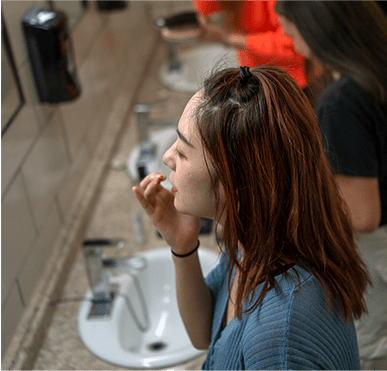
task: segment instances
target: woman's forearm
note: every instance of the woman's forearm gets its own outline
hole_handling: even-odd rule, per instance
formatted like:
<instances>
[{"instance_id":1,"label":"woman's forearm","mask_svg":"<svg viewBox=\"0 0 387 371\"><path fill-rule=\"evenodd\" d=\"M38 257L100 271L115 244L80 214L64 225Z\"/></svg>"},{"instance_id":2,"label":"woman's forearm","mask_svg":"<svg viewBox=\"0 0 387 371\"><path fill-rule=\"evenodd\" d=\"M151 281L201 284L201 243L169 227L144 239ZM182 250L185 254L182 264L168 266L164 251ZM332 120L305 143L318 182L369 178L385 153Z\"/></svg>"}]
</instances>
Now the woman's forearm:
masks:
<instances>
[{"instance_id":1,"label":"woman's forearm","mask_svg":"<svg viewBox=\"0 0 387 371\"><path fill-rule=\"evenodd\" d=\"M246 47L246 36L241 34L231 33L224 38L224 43L229 46L239 49L245 49Z\"/></svg>"},{"instance_id":2,"label":"woman's forearm","mask_svg":"<svg viewBox=\"0 0 387 371\"><path fill-rule=\"evenodd\" d=\"M370 233L376 230L380 224L381 216L381 205L378 180L377 178L356 177L337 175L334 177L344 199L348 206L355 232L362 233Z\"/></svg>"},{"instance_id":3,"label":"woman's forearm","mask_svg":"<svg viewBox=\"0 0 387 371\"><path fill-rule=\"evenodd\" d=\"M179 310L188 334L193 345L198 349L208 349L210 343L211 337L212 309L212 301L210 291L204 280L197 251L195 253L184 258L173 256L175 266L176 284L176 291Z\"/></svg>"}]
</instances>

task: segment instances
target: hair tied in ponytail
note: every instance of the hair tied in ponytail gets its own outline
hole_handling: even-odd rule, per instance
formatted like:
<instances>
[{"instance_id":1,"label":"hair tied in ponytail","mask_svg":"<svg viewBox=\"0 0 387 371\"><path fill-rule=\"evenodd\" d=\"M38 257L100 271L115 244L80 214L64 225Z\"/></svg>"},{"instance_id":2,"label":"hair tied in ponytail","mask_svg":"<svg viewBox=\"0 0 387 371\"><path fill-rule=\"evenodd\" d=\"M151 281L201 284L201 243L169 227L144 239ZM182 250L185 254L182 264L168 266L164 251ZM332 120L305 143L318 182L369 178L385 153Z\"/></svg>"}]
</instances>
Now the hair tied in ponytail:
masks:
<instances>
[{"instance_id":1,"label":"hair tied in ponytail","mask_svg":"<svg viewBox=\"0 0 387 371\"><path fill-rule=\"evenodd\" d=\"M240 67L240 75L242 83L247 83L247 82L252 75L250 71L248 66L243 66L245 67Z\"/></svg>"}]
</instances>

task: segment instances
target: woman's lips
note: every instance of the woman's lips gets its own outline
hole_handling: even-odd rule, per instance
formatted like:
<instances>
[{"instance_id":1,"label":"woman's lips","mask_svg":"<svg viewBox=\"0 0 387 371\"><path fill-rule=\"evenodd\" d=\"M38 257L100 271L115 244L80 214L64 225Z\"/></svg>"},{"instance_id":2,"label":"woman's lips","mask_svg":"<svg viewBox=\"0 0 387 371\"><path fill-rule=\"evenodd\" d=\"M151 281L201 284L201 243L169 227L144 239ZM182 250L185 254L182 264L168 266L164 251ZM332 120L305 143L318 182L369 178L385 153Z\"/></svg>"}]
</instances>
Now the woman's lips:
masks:
<instances>
[{"instance_id":1,"label":"woman's lips","mask_svg":"<svg viewBox=\"0 0 387 371\"><path fill-rule=\"evenodd\" d=\"M173 186L171 190L172 194L176 194L177 192L177 191Z\"/></svg>"}]
</instances>

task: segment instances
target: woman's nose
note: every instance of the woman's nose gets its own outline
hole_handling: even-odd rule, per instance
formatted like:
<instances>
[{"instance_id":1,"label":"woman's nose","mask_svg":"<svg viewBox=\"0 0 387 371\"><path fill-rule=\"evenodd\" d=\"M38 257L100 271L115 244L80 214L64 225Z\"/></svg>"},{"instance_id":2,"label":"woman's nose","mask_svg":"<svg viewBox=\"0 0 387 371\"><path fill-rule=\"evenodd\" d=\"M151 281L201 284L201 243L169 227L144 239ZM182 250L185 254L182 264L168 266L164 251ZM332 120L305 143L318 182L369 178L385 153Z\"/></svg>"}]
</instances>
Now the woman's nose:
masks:
<instances>
[{"instance_id":1,"label":"woman's nose","mask_svg":"<svg viewBox=\"0 0 387 371\"><path fill-rule=\"evenodd\" d=\"M174 170L175 163L173 157L173 146L175 145L172 145L164 154L162 159L164 164L173 170Z\"/></svg>"}]
</instances>

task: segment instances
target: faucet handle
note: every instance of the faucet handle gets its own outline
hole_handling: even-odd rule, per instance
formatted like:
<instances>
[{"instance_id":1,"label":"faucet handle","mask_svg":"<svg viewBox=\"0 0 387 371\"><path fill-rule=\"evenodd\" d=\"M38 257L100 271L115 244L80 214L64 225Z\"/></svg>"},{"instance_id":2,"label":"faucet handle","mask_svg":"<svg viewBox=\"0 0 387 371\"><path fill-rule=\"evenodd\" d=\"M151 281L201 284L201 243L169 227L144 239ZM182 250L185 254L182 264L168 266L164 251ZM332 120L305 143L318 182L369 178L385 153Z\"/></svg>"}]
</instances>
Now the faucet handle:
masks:
<instances>
[{"instance_id":1,"label":"faucet handle","mask_svg":"<svg viewBox=\"0 0 387 371\"><path fill-rule=\"evenodd\" d=\"M120 249L125 245L125 240L121 239L110 239L99 238L95 239L89 239L84 241L83 243L83 247L88 248L104 248L111 247L115 248Z\"/></svg>"}]
</instances>

